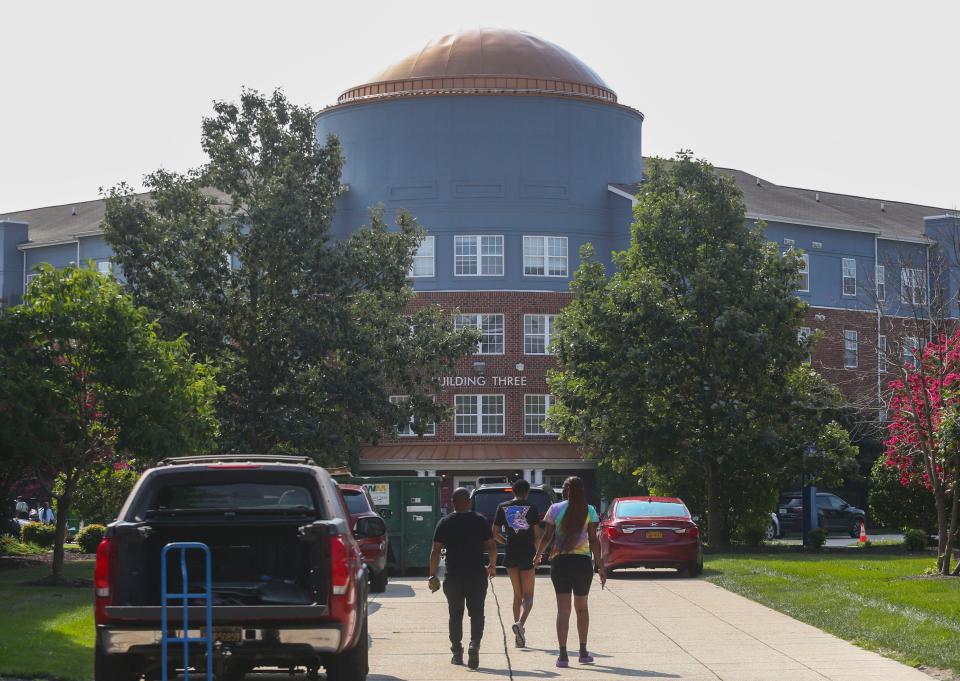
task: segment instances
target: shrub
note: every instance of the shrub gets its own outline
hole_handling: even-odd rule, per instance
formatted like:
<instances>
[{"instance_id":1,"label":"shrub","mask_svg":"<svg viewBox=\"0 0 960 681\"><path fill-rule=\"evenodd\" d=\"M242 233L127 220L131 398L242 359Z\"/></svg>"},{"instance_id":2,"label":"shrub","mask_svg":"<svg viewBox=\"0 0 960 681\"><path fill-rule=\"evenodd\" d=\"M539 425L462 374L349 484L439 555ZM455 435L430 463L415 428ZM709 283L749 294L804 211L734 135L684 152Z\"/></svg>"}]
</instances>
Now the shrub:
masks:
<instances>
[{"instance_id":1,"label":"shrub","mask_svg":"<svg viewBox=\"0 0 960 681\"><path fill-rule=\"evenodd\" d=\"M38 523L29 523L21 527L21 542L28 544L32 544L44 548L52 548L55 541L55 526L53 525Z\"/></svg>"},{"instance_id":2,"label":"shrub","mask_svg":"<svg viewBox=\"0 0 960 681\"><path fill-rule=\"evenodd\" d=\"M813 529L808 532L808 543L809 547L815 550L818 550L823 547L827 539L828 533L824 528L819 527Z\"/></svg>"},{"instance_id":3,"label":"shrub","mask_svg":"<svg viewBox=\"0 0 960 681\"><path fill-rule=\"evenodd\" d=\"M914 529L906 529L904 533L903 546L908 551L923 551L926 547L928 543L928 538L927 534L924 530L912 528Z\"/></svg>"},{"instance_id":4,"label":"shrub","mask_svg":"<svg viewBox=\"0 0 960 681\"><path fill-rule=\"evenodd\" d=\"M45 550L31 544L26 544L22 543L12 536L0 536L0 555L28 556L45 553Z\"/></svg>"},{"instance_id":5,"label":"shrub","mask_svg":"<svg viewBox=\"0 0 960 681\"><path fill-rule=\"evenodd\" d=\"M83 553L96 553L98 547L104 536L106 529L103 525L96 524L92 524L86 526L76 534L76 542Z\"/></svg>"},{"instance_id":6,"label":"shrub","mask_svg":"<svg viewBox=\"0 0 960 681\"><path fill-rule=\"evenodd\" d=\"M885 456L881 455L873 464L870 476L869 505L871 521L877 526L891 529L909 527L934 530L937 526L935 509L931 492L918 483L913 483L905 487L901 483L901 475L899 470L885 465Z\"/></svg>"},{"instance_id":7,"label":"shrub","mask_svg":"<svg viewBox=\"0 0 960 681\"><path fill-rule=\"evenodd\" d=\"M763 512L759 514L751 514L741 520L740 524L734 531L734 537L739 542L747 546L754 547L760 546L766 538L767 532L772 522L771 517L769 512Z\"/></svg>"}]
</instances>

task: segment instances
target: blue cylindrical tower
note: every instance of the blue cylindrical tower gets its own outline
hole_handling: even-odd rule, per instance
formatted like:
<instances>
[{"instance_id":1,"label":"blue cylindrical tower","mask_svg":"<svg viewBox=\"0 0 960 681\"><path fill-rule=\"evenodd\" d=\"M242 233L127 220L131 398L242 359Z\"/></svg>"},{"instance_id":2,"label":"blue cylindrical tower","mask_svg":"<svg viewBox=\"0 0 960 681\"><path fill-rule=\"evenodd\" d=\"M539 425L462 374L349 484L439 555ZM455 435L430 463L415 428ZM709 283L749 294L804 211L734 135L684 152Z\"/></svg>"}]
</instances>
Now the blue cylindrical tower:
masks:
<instances>
[{"instance_id":1,"label":"blue cylindrical tower","mask_svg":"<svg viewBox=\"0 0 960 681\"><path fill-rule=\"evenodd\" d=\"M464 359L453 375L440 377L443 391L437 398L450 404L454 419L436 424L421 438L408 428L361 452L361 468L366 473L444 474L447 494L456 486L474 487L492 476L513 479L521 475L535 484L558 484L572 472L590 479L594 465L548 430L545 419L552 402L545 375L555 365L550 346L557 315L570 300L569 283L579 263L579 248L589 241L603 260L629 243L630 203L607 188L614 183L635 183L642 177L641 113L618 103L616 94L596 73L564 49L525 32L509 30L478 29L442 37L363 84L350 89L316 117L317 137L338 136L345 156L343 182L348 188L339 200L333 231L341 236L368 222L367 209L381 203L390 212L406 208L428 232L411 272L417 292L415 305L437 304L455 316L455 324L478 327L483 337L476 353Z\"/></svg>"}]
</instances>

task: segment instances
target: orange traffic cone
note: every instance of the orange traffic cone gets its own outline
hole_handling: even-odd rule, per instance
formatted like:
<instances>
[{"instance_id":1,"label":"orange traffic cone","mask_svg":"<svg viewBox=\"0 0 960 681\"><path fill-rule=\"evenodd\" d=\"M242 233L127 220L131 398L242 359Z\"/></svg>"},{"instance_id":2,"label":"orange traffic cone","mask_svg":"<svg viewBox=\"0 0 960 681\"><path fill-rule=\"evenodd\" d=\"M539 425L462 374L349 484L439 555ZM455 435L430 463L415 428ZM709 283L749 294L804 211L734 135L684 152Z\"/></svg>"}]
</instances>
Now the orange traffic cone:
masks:
<instances>
[{"instance_id":1,"label":"orange traffic cone","mask_svg":"<svg viewBox=\"0 0 960 681\"><path fill-rule=\"evenodd\" d=\"M865 544L868 542L868 538L865 526L865 522L861 521L860 527L859 544Z\"/></svg>"}]
</instances>

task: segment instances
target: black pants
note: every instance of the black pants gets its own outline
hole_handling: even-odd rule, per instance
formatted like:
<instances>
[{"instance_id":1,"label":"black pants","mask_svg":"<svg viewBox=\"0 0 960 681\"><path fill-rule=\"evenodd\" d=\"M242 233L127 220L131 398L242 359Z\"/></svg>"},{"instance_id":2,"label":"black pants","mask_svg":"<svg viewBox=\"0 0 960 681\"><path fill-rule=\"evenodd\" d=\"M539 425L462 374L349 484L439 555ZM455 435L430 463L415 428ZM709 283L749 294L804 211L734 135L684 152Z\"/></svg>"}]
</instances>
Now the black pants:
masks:
<instances>
[{"instance_id":1,"label":"black pants","mask_svg":"<svg viewBox=\"0 0 960 681\"><path fill-rule=\"evenodd\" d=\"M462 650L463 620L465 606L470 618L470 641L479 643L482 638L484 627L484 603L488 584L485 572L478 575L464 576L446 576L443 585L443 590L448 602L449 618L449 635L453 650Z\"/></svg>"}]
</instances>

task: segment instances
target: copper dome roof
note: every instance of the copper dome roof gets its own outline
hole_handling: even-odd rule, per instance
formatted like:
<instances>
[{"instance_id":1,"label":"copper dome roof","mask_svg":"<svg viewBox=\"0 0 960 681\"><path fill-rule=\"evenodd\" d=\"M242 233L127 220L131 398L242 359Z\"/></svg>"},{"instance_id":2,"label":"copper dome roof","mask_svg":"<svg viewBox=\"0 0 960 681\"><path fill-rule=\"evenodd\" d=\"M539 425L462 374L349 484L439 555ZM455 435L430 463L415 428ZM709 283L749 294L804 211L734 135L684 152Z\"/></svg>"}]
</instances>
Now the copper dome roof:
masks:
<instances>
[{"instance_id":1,"label":"copper dome roof","mask_svg":"<svg viewBox=\"0 0 960 681\"><path fill-rule=\"evenodd\" d=\"M590 98L616 103L616 95L592 69L562 47L526 32L507 29L479 28L446 35L429 43L421 50L390 66L363 85L349 89L338 98L338 104L373 98L434 94L546 94Z\"/></svg>"}]
</instances>

